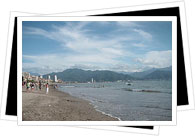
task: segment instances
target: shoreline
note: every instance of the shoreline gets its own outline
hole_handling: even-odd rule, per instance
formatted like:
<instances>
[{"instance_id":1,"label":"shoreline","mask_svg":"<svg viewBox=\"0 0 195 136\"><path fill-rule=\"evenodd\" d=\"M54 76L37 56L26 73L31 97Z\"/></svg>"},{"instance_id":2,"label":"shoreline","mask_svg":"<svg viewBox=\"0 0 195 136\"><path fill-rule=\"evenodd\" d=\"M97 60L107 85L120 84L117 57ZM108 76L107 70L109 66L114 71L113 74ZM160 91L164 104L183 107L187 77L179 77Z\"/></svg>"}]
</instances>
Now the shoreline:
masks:
<instances>
[{"instance_id":1,"label":"shoreline","mask_svg":"<svg viewBox=\"0 0 195 136\"><path fill-rule=\"evenodd\" d=\"M101 113L107 116L117 119L119 121L123 121L118 117L116 117L108 113L104 113L106 112L100 110L96 108L97 106L88 100L74 96L72 96L72 95L68 93L63 91L64 90L56 89L59 91L67 94L73 97L77 97L75 98L81 99L88 102L89 104L93 106L93 107L96 111Z\"/></svg>"},{"instance_id":2,"label":"shoreline","mask_svg":"<svg viewBox=\"0 0 195 136\"><path fill-rule=\"evenodd\" d=\"M97 109L97 108L94 107L96 106L92 104L92 103L90 103L95 109L98 113L99 112L100 112L105 115L109 116L118 120L119 121L123 121L118 117L116 117L110 114L108 114L102 111Z\"/></svg>"},{"instance_id":3,"label":"shoreline","mask_svg":"<svg viewBox=\"0 0 195 136\"><path fill-rule=\"evenodd\" d=\"M67 94L73 97L75 97L79 99L81 99L88 102L91 106L93 106L94 109L98 112L102 113L102 114L110 117L113 118L117 119L117 121L123 121L118 117L116 117L110 114L106 113L103 111L97 109L96 106L97 105L95 105L89 101L75 96L73 96L68 93ZM58 91L64 92L62 91L58 89ZM65 91L64 93L66 93Z\"/></svg>"},{"instance_id":4,"label":"shoreline","mask_svg":"<svg viewBox=\"0 0 195 136\"><path fill-rule=\"evenodd\" d=\"M72 96L69 94L60 90L61 89L54 89L51 85L49 89L49 94L46 94L45 88L44 87L41 91L39 90L35 90L27 92L25 88L23 86L22 93L22 120L25 121L118 121L120 120L116 117L112 117L114 116L101 112L103 111L98 111L93 104L92 105L89 101L76 97Z\"/></svg>"}]
</instances>

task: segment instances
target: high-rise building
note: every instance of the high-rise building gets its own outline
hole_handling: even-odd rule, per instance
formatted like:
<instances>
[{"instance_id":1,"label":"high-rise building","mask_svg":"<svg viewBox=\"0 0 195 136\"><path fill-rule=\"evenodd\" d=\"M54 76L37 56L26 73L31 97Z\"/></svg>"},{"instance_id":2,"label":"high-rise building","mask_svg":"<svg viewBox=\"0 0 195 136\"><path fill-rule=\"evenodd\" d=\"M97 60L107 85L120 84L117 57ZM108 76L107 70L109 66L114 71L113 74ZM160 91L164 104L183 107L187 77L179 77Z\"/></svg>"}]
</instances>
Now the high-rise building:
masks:
<instances>
[{"instance_id":1,"label":"high-rise building","mask_svg":"<svg viewBox=\"0 0 195 136\"><path fill-rule=\"evenodd\" d=\"M57 77L57 75L54 76L54 81L57 82L58 82Z\"/></svg>"},{"instance_id":2,"label":"high-rise building","mask_svg":"<svg viewBox=\"0 0 195 136\"><path fill-rule=\"evenodd\" d=\"M50 75L48 75L48 79L50 80Z\"/></svg>"}]
</instances>

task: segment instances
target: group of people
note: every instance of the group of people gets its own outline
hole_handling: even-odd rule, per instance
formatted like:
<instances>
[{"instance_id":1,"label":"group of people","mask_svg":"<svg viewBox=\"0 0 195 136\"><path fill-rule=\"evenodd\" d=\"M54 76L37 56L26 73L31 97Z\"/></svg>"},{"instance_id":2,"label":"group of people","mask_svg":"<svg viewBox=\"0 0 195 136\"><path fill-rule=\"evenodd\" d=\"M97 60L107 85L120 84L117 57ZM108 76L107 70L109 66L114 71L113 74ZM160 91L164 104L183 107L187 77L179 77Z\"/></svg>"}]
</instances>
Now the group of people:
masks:
<instances>
[{"instance_id":1,"label":"group of people","mask_svg":"<svg viewBox=\"0 0 195 136\"><path fill-rule=\"evenodd\" d=\"M44 84L42 84L39 80L39 83L35 82L31 82L29 81L25 82L25 80L22 84L23 88L24 87L26 86L26 90L28 91L33 90L31 91L36 90L40 90L41 91L43 86L44 86ZM45 85L46 91L46 94L50 93L49 92L49 85L47 82Z\"/></svg>"}]
</instances>

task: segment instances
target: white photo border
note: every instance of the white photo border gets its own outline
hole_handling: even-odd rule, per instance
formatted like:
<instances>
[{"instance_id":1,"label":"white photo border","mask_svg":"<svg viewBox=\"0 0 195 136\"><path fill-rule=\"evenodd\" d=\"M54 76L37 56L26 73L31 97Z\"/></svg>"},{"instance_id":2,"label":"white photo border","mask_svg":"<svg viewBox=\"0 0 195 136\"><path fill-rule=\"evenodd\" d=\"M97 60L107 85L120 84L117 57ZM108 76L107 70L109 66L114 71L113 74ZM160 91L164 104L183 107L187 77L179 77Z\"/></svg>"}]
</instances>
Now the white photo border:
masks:
<instances>
[{"instance_id":1,"label":"white photo border","mask_svg":"<svg viewBox=\"0 0 195 136\"><path fill-rule=\"evenodd\" d=\"M89 16L91 17L22 17L18 18L17 26L18 30L17 33L18 57L18 63L17 67L18 69L17 73L18 77L17 87L18 93L18 125L60 125L77 126L94 125L99 126L99 125L103 126L107 125L112 126L126 126L133 125L137 126L166 125L176 125L176 121L177 95L177 42L176 44L177 36L177 26L176 17L156 17L152 16L142 17L94 17ZM22 68L22 22L25 21L172 21L172 74L172 121L89 121L37 121L22 121Z\"/></svg>"},{"instance_id":2,"label":"white photo border","mask_svg":"<svg viewBox=\"0 0 195 136\"><path fill-rule=\"evenodd\" d=\"M186 72L187 80L187 89L189 104L185 105L179 105L177 108L178 111L181 111L194 109L194 99L193 86L191 65L189 48L187 33L186 17L185 12L185 3L182 1L178 2L162 3L152 4L148 4L144 5L123 7L103 9L94 10L86 11L79 11L69 12L50 14L44 14L45 15L43 16L77 16L86 16L89 14L94 14L92 15L99 14L114 13L121 12L134 11L145 10L163 8L175 7L179 7L181 9L180 12L181 24L182 34L183 46L184 44L183 49L185 49L185 56L184 54ZM8 38L6 56L5 66L4 75L4 79L3 86L2 90L3 90L2 94L1 109L1 119L10 120L17 120L17 117L13 115L5 115L7 99L8 88L9 74L10 62L11 54L10 54L12 46L13 31L14 25L14 21L15 17L24 16L31 16L42 15L44 15L42 14L38 13L30 13L18 11L14 11L10 12L10 17L8 33ZM185 36L185 41L184 39Z\"/></svg>"},{"instance_id":3,"label":"white photo border","mask_svg":"<svg viewBox=\"0 0 195 136\"><path fill-rule=\"evenodd\" d=\"M23 16L36 15L34 14L36 13L31 13L15 12L10 12L9 26L8 30L8 34L7 45L5 62L4 71L4 75L3 86L2 91L3 89L1 100L1 109L0 114L1 112L0 116L1 116L0 118L6 120L17 120L17 116L10 115L6 115L7 96L8 94L9 77L10 72L11 58L12 50L12 46L14 30L15 21L15 17L19 16ZM37 15L39 15L39 14L35 14Z\"/></svg>"},{"instance_id":4,"label":"white photo border","mask_svg":"<svg viewBox=\"0 0 195 136\"><path fill-rule=\"evenodd\" d=\"M127 126L129 127L121 126L79 126L79 128L93 129L100 130L111 131L122 132L135 133L142 134L157 135L159 134L159 128L161 127L157 126L153 126L153 129L142 128Z\"/></svg>"},{"instance_id":5,"label":"white photo border","mask_svg":"<svg viewBox=\"0 0 195 136\"><path fill-rule=\"evenodd\" d=\"M1 99L2 97L1 104L1 119L10 120L15 120L15 116L10 115L6 115L6 112L7 98L8 91L9 77L10 70L11 60L12 46L14 26L15 20L14 22L15 17L12 17L10 12L10 15L9 26L8 33L7 46L6 53L6 57L4 69L4 73L3 88L2 96Z\"/></svg>"},{"instance_id":6,"label":"white photo border","mask_svg":"<svg viewBox=\"0 0 195 136\"><path fill-rule=\"evenodd\" d=\"M4 80L3 90L2 94L1 113L1 119L10 120L17 120L17 116L7 115L5 115L6 105L7 97L7 93L8 79L7 82ZM38 13L31 13L16 11L15 12L13 11L10 16L9 30L8 39L8 44L10 40L11 42L13 37L14 18L16 17L23 16L31 16L34 14L40 14ZM194 109L193 92L193 88L192 81L188 80L188 82L192 82L190 83L191 85L189 86L188 84L187 88L188 94L188 99L191 95L191 97L189 100L189 105L182 105L178 106L177 110L179 111L184 110ZM185 9L184 8L184 2L172 2L174 3L155 4L151 4L151 5L155 5L154 9L162 8L177 7ZM120 10L119 9L119 8L105 9L98 9L101 10L112 10L112 12L117 12L116 10L119 10L118 12L124 11L136 11L136 7L138 6L130 6L126 7L121 7ZM82 12L82 14L87 15L88 13L87 14L88 11L79 11L75 12L75 11L69 15L69 12L59 13L54 16L67 16L78 15ZM137 132L140 132L140 130L142 131L143 129L138 128L134 128L124 127L126 128L124 131L132 132L131 128ZM186 71L190 69L190 71L187 72L190 73L185 75L189 78L192 74L191 74L191 69L190 65L186 65L185 63ZM144 4L145 5L140 5L140 10L149 9L150 5L146 5ZM183 19L185 24L186 24L186 18L185 13L184 14L180 14L180 18ZM8 66L6 71L8 71L7 73L4 73L4 77L5 77L9 78L9 69L10 67ZM151 130L148 129L143 131L148 131L145 133L157 134L152 130ZM187 32L187 26L184 26L181 22L181 28L186 32ZM13 47L12 46L12 42L9 44L7 46L7 53L11 52L11 48L9 51L9 46ZM10 58L7 54L6 59L6 63L10 64ZM120 131L122 127L116 127L114 126L110 128L108 125L109 129L115 128L113 129L115 130L119 128L120 128L119 132ZM107 126L102 126L104 127L98 126L97 125L98 128L107 129ZM182 39L184 36L188 39L186 34L184 35L182 32ZM157 129L160 127L158 126L154 126L154 130L155 128ZM180 9L180 13L185 12L183 9L182 12ZM183 41L183 45L186 45L185 41ZM185 50L188 50L187 53L188 54L189 54L189 48ZM185 46L183 46L183 49L188 48ZM91 10L90 12L94 11L97 12L95 10ZM104 12L100 14L105 14Z\"/></svg>"}]
</instances>

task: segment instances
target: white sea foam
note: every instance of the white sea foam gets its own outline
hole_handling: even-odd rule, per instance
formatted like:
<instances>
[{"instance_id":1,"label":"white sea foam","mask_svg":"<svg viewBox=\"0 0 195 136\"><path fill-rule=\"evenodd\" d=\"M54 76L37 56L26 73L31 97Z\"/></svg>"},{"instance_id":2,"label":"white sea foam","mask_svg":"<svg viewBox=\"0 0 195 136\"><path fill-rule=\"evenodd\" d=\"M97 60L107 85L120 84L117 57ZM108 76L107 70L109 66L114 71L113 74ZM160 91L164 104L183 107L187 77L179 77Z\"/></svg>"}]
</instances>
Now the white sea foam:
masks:
<instances>
[{"instance_id":1,"label":"white sea foam","mask_svg":"<svg viewBox=\"0 0 195 136\"><path fill-rule=\"evenodd\" d=\"M68 88L74 87L76 86L62 86Z\"/></svg>"},{"instance_id":2,"label":"white sea foam","mask_svg":"<svg viewBox=\"0 0 195 136\"><path fill-rule=\"evenodd\" d=\"M108 113L106 113L96 108L99 107L95 105L92 103L88 103L90 104L94 107L96 111L100 112L105 115L110 116L110 117L118 119L120 121L122 121L120 118Z\"/></svg>"}]
</instances>

